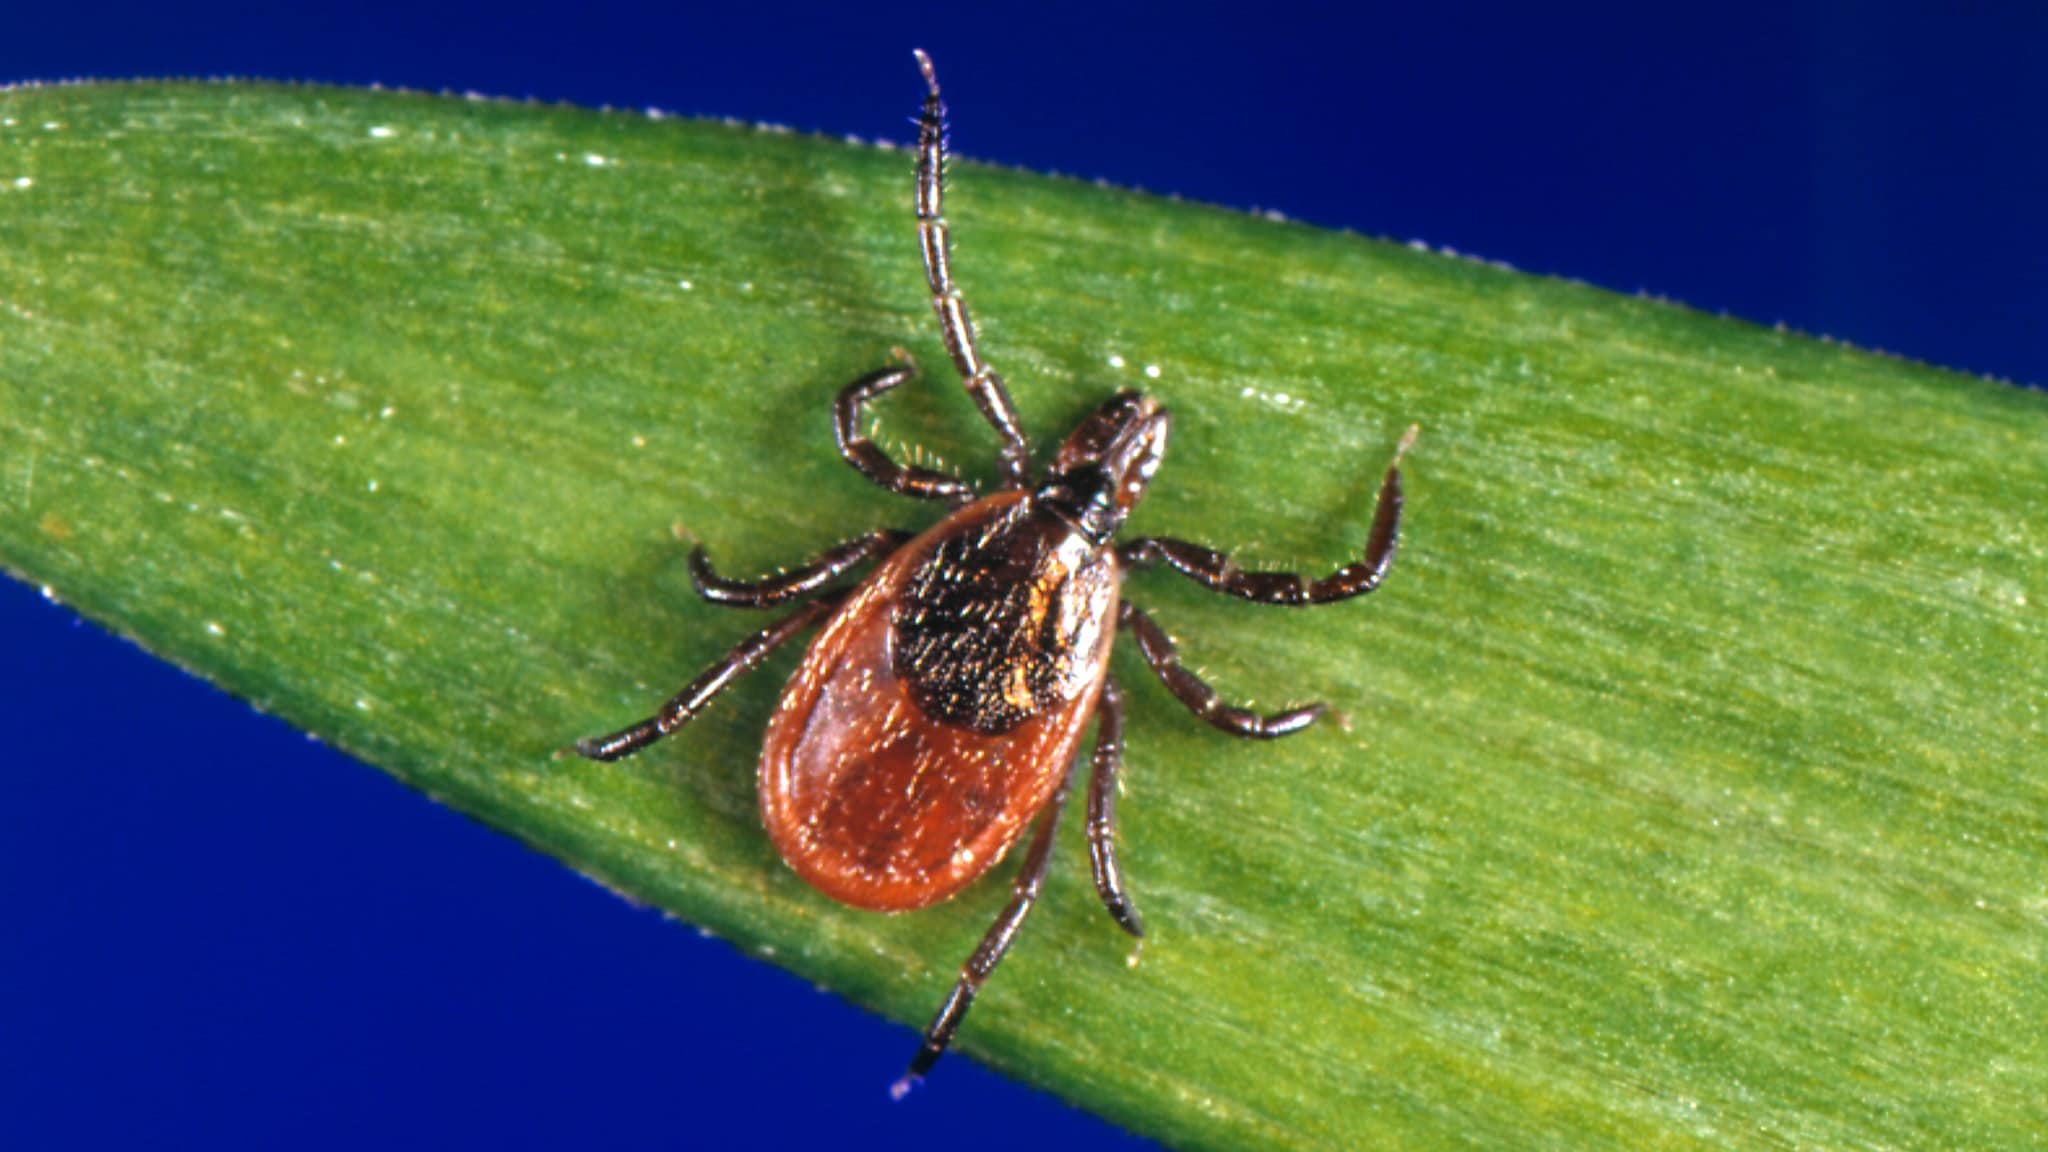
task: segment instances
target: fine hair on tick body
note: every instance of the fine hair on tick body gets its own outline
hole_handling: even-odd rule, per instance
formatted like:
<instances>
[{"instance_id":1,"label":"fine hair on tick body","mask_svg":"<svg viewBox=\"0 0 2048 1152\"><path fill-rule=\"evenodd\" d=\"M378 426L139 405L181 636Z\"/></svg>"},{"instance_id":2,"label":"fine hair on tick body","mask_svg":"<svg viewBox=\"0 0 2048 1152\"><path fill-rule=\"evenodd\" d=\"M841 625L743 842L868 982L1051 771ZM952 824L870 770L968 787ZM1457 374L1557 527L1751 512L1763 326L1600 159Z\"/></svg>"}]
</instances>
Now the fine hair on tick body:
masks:
<instances>
[{"instance_id":1,"label":"fine hair on tick body","mask_svg":"<svg viewBox=\"0 0 2048 1152\"><path fill-rule=\"evenodd\" d=\"M1073 429L1044 473L1034 475L1030 448L1003 380L983 357L951 263L950 229L944 214L945 108L929 57L915 53L927 90L919 120L914 203L919 244L941 337L964 388L999 439L1000 489L983 497L961 479L892 459L861 432L866 405L917 375L907 355L844 386L833 408L839 454L871 482L900 495L945 505L948 515L923 533L879 529L838 544L791 571L752 583L719 576L699 545L688 560L695 589L713 603L745 608L802 605L744 640L643 722L575 745L582 756L606 762L631 754L685 726L731 683L814 625L822 625L782 695L764 738L758 785L765 828L786 863L811 886L849 906L891 913L948 899L988 871L1035 824L1008 903L962 967L894 1094L919 1081L944 1053L978 991L1012 945L1043 884L1085 731L1094 722L1085 818L1093 882L1112 919L1134 938L1144 931L1116 858L1115 800L1124 744L1124 695L1108 666L1113 639L1126 630L1164 687L1197 717L1234 736L1267 740L1300 731L1326 712L1321 702L1265 714L1229 704L1180 660L1172 638L1121 591L1128 572L1163 565L1215 591L1258 603L1299 606L1331 603L1374 591L1392 565L1403 505L1399 460L1416 436L1411 426L1385 471L1362 558L1320 578L1240 569L1222 551L1166 537L1115 539L1164 459L1171 418L1155 400L1132 390L1116 393Z\"/></svg>"}]
</instances>

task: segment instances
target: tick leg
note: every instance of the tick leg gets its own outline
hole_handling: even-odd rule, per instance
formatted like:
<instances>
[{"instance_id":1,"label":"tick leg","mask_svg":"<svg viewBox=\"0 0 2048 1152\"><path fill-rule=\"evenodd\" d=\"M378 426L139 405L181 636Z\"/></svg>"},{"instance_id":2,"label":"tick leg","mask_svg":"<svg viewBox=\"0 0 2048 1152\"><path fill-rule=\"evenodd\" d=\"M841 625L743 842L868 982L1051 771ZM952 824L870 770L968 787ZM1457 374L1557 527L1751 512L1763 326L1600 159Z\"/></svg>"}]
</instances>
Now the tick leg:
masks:
<instances>
[{"instance_id":1,"label":"tick leg","mask_svg":"<svg viewBox=\"0 0 2048 1152\"><path fill-rule=\"evenodd\" d=\"M1215 690L1181 664L1173 641L1149 615L1127 600L1120 605L1119 623L1133 633L1144 657L1164 685L1197 717L1236 736L1254 739L1269 739L1287 735L1306 727L1326 711L1326 705L1315 703L1267 716L1222 702Z\"/></svg>"},{"instance_id":2,"label":"tick leg","mask_svg":"<svg viewBox=\"0 0 2048 1152\"><path fill-rule=\"evenodd\" d=\"M592 760L611 761L624 757L668 735L693 719L709 702L741 676L757 667L769 654L835 608L836 598L811 602L789 616L747 638L665 704L654 717L602 738L579 740L574 747L579 754Z\"/></svg>"},{"instance_id":3,"label":"tick leg","mask_svg":"<svg viewBox=\"0 0 2048 1152\"><path fill-rule=\"evenodd\" d=\"M1049 866L1058 822L1069 792L1070 780L1063 779L1040 821L1022 865L1014 881L1012 898L964 965L957 982L926 1031L922 1046L903 1077L892 1086L891 1095L899 1099L926 1075L944 1053L982 984L1005 956L1038 895Z\"/></svg>"},{"instance_id":4,"label":"tick leg","mask_svg":"<svg viewBox=\"0 0 2048 1152\"><path fill-rule=\"evenodd\" d=\"M881 530L842 542L797 569L757 582L740 582L721 577L711 568L705 549L700 545L693 549L689 558L690 575L696 591L708 601L722 605L751 608L773 607L809 594L866 561L886 555L913 537L910 532Z\"/></svg>"},{"instance_id":5,"label":"tick leg","mask_svg":"<svg viewBox=\"0 0 2048 1152\"><path fill-rule=\"evenodd\" d=\"M1403 500L1399 463L1419 431L1412 426L1402 439L1380 487L1371 529L1362 560L1317 580L1291 573L1251 572L1239 568L1224 554L1203 546L1168 538L1140 538L1119 546L1118 557L1127 568L1138 569L1162 563L1209 588L1255 602L1295 606L1327 603L1373 592L1391 566L1397 543Z\"/></svg>"},{"instance_id":6,"label":"tick leg","mask_svg":"<svg viewBox=\"0 0 2048 1152\"><path fill-rule=\"evenodd\" d=\"M942 209L946 138L945 109L931 62L921 50L915 54L929 90L919 120L915 202L921 248L933 304L949 354L971 398L1002 440L1001 460L1006 488L1022 488L1028 483L1030 453L1012 401L1000 377L979 357L970 315L950 270L950 235Z\"/></svg>"},{"instance_id":7,"label":"tick leg","mask_svg":"<svg viewBox=\"0 0 2048 1152\"><path fill-rule=\"evenodd\" d=\"M1143 938L1142 922L1126 890L1114 847L1115 807L1122 756L1123 704L1120 690L1113 679L1105 682L1097 712L1097 728L1086 814L1086 833L1095 885L1106 908L1117 924L1133 937Z\"/></svg>"},{"instance_id":8,"label":"tick leg","mask_svg":"<svg viewBox=\"0 0 2048 1152\"><path fill-rule=\"evenodd\" d=\"M841 456L874 483L893 492L916 498L942 500L957 508L974 500L974 491L964 481L927 468L897 465L861 431L863 410L867 402L913 378L917 372L914 362L906 362L877 370L850 383L840 391L835 403L835 439Z\"/></svg>"}]
</instances>

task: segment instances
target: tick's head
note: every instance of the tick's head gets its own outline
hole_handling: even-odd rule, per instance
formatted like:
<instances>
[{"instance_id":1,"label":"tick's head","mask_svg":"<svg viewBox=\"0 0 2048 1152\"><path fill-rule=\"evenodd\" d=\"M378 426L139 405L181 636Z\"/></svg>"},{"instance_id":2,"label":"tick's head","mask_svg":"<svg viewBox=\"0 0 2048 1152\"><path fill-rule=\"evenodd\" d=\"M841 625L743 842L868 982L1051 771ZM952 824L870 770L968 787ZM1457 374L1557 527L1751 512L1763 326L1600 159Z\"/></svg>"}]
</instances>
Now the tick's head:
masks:
<instances>
[{"instance_id":1,"label":"tick's head","mask_svg":"<svg viewBox=\"0 0 2048 1152\"><path fill-rule=\"evenodd\" d=\"M1170 423L1169 413L1150 398L1134 391L1119 392L1078 425L1062 445L1054 461L1052 472L1039 490L1038 496L1069 518L1096 543L1104 545L1140 500L1164 455Z\"/></svg>"}]
</instances>

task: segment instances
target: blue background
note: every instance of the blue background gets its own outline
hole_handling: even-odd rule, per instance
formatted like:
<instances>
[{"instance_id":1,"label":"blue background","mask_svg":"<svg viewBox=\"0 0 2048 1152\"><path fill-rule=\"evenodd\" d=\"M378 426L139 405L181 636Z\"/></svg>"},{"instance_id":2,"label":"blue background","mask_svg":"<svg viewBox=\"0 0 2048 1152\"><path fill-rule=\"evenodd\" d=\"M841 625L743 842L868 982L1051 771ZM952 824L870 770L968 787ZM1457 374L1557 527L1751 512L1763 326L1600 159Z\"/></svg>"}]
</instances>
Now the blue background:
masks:
<instances>
[{"instance_id":1,"label":"blue background","mask_svg":"<svg viewBox=\"0 0 2048 1152\"><path fill-rule=\"evenodd\" d=\"M2048 377L2048 9L2021 5L1777 4L1686 13L1571 13L1550 5L1308 10L1177 5L1167 17L1100 4L1040 6L1007 18L917 6L792 8L582 3L558 10L465 4L47 6L6 14L0 78L234 74L450 89L776 121L807 129L904 139L920 92L907 50L924 45L940 63L962 152L1409 239L2035 384ZM829 1147L1138 1148L1140 1141L960 1060L904 1106L883 1095L914 1037L720 944L664 922L84 624L28 588L0 580L0 750L0 1147L721 1146L766 1116L785 1137Z\"/></svg>"}]
</instances>

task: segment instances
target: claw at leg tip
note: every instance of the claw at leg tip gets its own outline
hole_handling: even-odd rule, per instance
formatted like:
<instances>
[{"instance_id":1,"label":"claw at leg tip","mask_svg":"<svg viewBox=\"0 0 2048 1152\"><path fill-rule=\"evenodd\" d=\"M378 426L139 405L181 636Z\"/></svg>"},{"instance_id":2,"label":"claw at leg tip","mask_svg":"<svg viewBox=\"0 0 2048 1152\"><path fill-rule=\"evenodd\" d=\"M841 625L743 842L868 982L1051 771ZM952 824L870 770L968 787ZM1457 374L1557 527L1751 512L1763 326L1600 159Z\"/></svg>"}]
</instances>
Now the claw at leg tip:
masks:
<instances>
[{"instance_id":1,"label":"claw at leg tip","mask_svg":"<svg viewBox=\"0 0 2048 1152\"><path fill-rule=\"evenodd\" d=\"M906 1098L910 1092L922 1084L922 1077L907 1074L897 1079L890 1087L889 1092L891 1100L899 1102Z\"/></svg>"}]
</instances>

